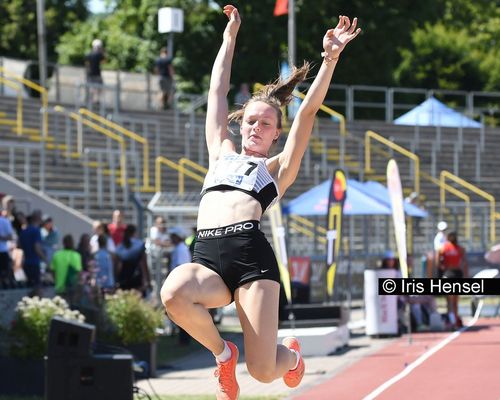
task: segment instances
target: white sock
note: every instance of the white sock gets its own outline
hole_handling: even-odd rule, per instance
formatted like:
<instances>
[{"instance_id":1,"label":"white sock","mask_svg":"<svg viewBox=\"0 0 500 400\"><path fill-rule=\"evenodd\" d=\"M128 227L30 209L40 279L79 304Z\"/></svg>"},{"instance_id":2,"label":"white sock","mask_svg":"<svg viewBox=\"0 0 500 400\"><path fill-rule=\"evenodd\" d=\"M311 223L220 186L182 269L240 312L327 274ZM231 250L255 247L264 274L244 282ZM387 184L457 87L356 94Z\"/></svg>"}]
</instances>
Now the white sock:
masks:
<instances>
[{"instance_id":1,"label":"white sock","mask_svg":"<svg viewBox=\"0 0 500 400\"><path fill-rule=\"evenodd\" d=\"M293 368L289 369L291 370L295 370L298 366L300 360L300 356L298 352L296 350L292 349L289 350L294 353L296 356L296 362Z\"/></svg>"},{"instance_id":2,"label":"white sock","mask_svg":"<svg viewBox=\"0 0 500 400\"><path fill-rule=\"evenodd\" d=\"M221 363L225 362L231 358L231 350L225 340L223 340L224 344L224 349L220 354L216 355L214 353L217 362Z\"/></svg>"}]
</instances>

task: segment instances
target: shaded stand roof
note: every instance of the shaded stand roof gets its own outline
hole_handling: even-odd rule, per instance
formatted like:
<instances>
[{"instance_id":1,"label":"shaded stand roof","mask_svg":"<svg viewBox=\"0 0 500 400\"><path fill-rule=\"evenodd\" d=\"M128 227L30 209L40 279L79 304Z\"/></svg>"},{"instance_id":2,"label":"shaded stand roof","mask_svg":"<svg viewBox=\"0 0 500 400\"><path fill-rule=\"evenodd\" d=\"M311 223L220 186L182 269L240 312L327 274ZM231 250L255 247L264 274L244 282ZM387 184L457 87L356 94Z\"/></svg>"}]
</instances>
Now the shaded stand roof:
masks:
<instances>
[{"instance_id":1,"label":"shaded stand roof","mask_svg":"<svg viewBox=\"0 0 500 400\"><path fill-rule=\"evenodd\" d=\"M482 124L458 112L442 103L434 97L430 97L421 104L394 120L394 124L401 125L426 126L456 127L471 128L478 128L482 126Z\"/></svg>"}]
</instances>

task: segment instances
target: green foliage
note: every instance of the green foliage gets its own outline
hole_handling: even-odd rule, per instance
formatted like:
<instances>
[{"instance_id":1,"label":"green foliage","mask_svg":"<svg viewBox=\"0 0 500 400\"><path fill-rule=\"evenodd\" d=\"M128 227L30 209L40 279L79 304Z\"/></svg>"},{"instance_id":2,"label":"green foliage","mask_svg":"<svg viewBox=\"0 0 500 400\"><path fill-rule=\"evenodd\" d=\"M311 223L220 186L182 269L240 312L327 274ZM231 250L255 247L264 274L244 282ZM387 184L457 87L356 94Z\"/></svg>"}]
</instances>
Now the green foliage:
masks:
<instances>
[{"instance_id":1,"label":"green foliage","mask_svg":"<svg viewBox=\"0 0 500 400\"><path fill-rule=\"evenodd\" d=\"M0 2L0 54L9 57L29 59L38 59L36 0L9 0ZM61 36L78 22L87 19L88 11L86 7L86 0L45 0L46 39L48 60L56 62L55 46Z\"/></svg>"},{"instance_id":2,"label":"green foliage","mask_svg":"<svg viewBox=\"0 0 500 400\"><path fill-rule=\"evenodd\" d=\"M51 319L55 316L60 316L68 320L83 322L85 319L83 315L77 311L70 310L68 305L65 300L57 296L52 299L42 298L36 296L32 298L25 297L17 304L16 311L16 317L10 332L13 342L11 349L11 355L16 357L32 359L37 359L41 358L46 354L47 348L48 336Z\"/></svg>"},{"instance_id":3,"label":"green foliage","mask_svg":"<svg viewBox=\"0 0 500 400\"><path fill-rule=\"evenodd\" d=\"M126 291L118 290L115 294L106 296L105 303L105 311L115 333L119 341L126 345L131 344L156 341L156 329L162 327L163 321L163 315L161 311L156 309L150 304L144 300L138 292L134 291Z\"/></svg>"},{"instance_id":4,"label":"green foliage","mask_svg":"<svg viewBox=\"0 0 500 400\"><path fill-rule=\"evenodd\" d=\"M426 24L424 28L415 30L412 36L415 49L411 51L407 49L402 51L403 60L395 73L397 81L409 86L422 86L428 88L454 89L463 89L474 90L482 87L479 59L479 54L474 49L473 40L464 29L458 30L445 26L442 22L434 25Z\"/></svg>"}]
</instances>

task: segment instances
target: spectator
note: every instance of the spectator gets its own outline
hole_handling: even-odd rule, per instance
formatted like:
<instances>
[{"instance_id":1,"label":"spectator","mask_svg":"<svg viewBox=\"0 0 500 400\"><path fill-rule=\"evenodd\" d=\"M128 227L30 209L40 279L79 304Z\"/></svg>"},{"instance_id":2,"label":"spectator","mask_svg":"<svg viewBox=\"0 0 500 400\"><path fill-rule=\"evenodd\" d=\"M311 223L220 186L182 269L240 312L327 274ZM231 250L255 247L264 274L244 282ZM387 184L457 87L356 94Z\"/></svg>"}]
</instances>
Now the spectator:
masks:
<instances>
[{"instance_id":1,"label":"spectator","mask_svg":"<svg viewBox=\"0 0 500 400\"><path fill-rule=\"evenodd\" d=\"M196 227L192 227L192 234L185 239L185 243L188 247L191 253L192 255L194 251L194 245L195 247L197 229Z\"/></svg>"},{"instance_id":2,"label":"spectator","mask_svg":"<svg viewBox=\"0 0 500 400\"><path fill-rule=\"evenodd\" d=\"M116 250L116 247L113 240L108 234L106 225L102 222L97 220L98 221L94 221L93 226L94 234L90 239L90 243L91 253L94 254L99 250L98 239L98 235L106 235L107 239L107 249L111 254L115 254Z\"/></svg>"},{"instance_id":3,"label":"spectator","mask_svg":"<svg viewBox=\"0 0 500 400\"><path fill-rule=\"evenodd\" d=\"M77 252L80 254L82 266L83 271L87 271L91 269L93 258L92 253L92 249L90 243L90 238L89 234L85 233L80 236L79 242L77 248Z\"/></svg>"},{"instance_id":4,"label":"spectator","mask_svg":"<svg viewBox=\"0 0 500 400\"><path fill-rule=\"evenodd\" d=\"M59 233L58 229L54 226L53 219L49 216L43 217L43 221L41 231L42 245L48 264L50 264L53 255L57 248L59 241Z\"/></svg>"},{"instance_id":5,"label":"spectator","mask_svg":"<svg viewBox=\"0 0 500 400\"><path fill-rule=\"evenodd\" d=\"M145 250L144 242L134 237L136 232L136 227L133 225L127 225L124 233L123 242L117 247L116 252L119 261L118 276L118 284L120 288L125 290L130 289L135 289L141 292L145 295L146 290L150 288L150 280Z\"/></svg>"},{"instance_id":6,"label":"spectator","mask_svg":"<svg viewBox=\"0 0 500 400\"><path fill-rule=\"evenodd\" d=\"M182 229L178 227L173 227L169 232L171 242L174 247L171 254L170 261L170 265L169 272L182 264L191 262L192 256L187 246L184 241L185 239L185 235ZM190 341L190 336L185 330L178 326L179 332L179 345L188 345Z\"/></svg>"},{"instance_id":7,"label":"spectator","mask_svg":"<svg viewBox=\"0 0 500 400\"><path fill-rule=\"evenodd\" d=\"M99 235L98 239L99 249L94 257L95 261L96 281L97 285L106 292L109 292L113 290L115 286L114 271L114 267L112 257L106 247L107 245L107 237L104 235Z\"/></svg>"},{"instance_id":8,"label":"spectator","mask_svg":"<svg viewBox=\"0 0 500 400\"><path fill-rule=\"evenodd\" d=\"M171 242L174 247L171 253L170 262L170 266L169 271L171 271L175 268L182 264L191 262L191 254L187 246L184 241L185 239L185 234L182 229L178 227L173 227L169 232Z\"/></svg>"},{"instance_id":9,"label":"spectator","mask_svg":"<svg viewBox=\"0 0 500 400\"><path fill-rule=\"evenodd\" d=\"M234 101L236 106L243 106L252 96L249 90L249 85L246 83L241 83L240 86L239 91L236 93Z\"/></svg>"},{"instance_id":10,"label":"spectator","mask_svg":"<svg viewBox=\"0 0 500 400\"><path fill-rule=\"evenodd\" d=\"M115 245L117 246L121 244L123 240L125 230L127 225L123 223L123 216L120 210L113 210L112 218L112 222L108 226L108 231Z\"/></svg>"},{"instance_id":11,"label":"spectator","mask_svg":"<svg viewBox=\"0 0 500 400\"><path fill-rule=\"evenodd\" d=\"M51 268L54 272L55 282L55 289L56 293L65 297L71 302L75 288L78 282L79 273L82 271L81 258L78 252L74 248L74 241L72 235L68 234L63 237L63 249L56 251L50 264Z\"/></svg>"},{"instance_id":12,"label":"spectator","mask_svg":"<svg viewBox=\"0 0 500 400\"><path fill-rule=\"evenodd\" d=\"M165 110L171 107L172 100L174 89L174 69L172 63L172 58L168 56L168 50L166 47L162 47L160 51L160 56L156 59L155 64L155 73L159 75L160 97L160 103L163 110Z\"/></svg>"},{"instance_id":13,"label":"spectator","mask_svg":"<svg viewBox=\"0 0 500 400\"><path fill-rule=\"evenodd\" d=\"M87 83L89 86L91 97L92 106L100 106L100 98L102 89L103 81L101 74L101 65L105 60L106 58L103 46L102 41L98 39L94 39L92 42L92 51L85 56L85 63L87 79Z\"/></svg>"},{"instance_id":14,"label":"spectator","mask_svg":"<svg viewBox=\"0 0 500 400\"><path fill-rule=\"evenodd\" d=\"M441 272L441 276L445 278L459 279L461 278L468 277L468 267L465 249L459 245L456 232L450 232L447 236L447 240L438 252L438 268ZM449 320L451 324L458 328L462 327L462 322L458 314L458 305L459 295L447 295L448 314Z\"/></svg>"},{"instance_id":15,"label":"spectator","mask_svg":"<svg viewBox=\"0 0 500 400\"><path fill-rule=\"evenodd\" d=\"M434 250L437 254L446 241L447 240L446 235L446 231L448 227L447 223L444 221L440 221L437 225L438 232L436 234L434 238Z\"/></svg>"},{"instance_id":16,"label":"spectator","mask_svg":"<svg viewBox=\"0 0 500 400\"><path fill-rule=\"evenodd\" d=\"M151 242L158 246L163 247L167 247L170 245L170 241L169 236L167 232L167 227L166 222L164 218L158 215L155 220L154 226L150 230L150 238Z\"/></svg>"},{"instance_id":17,"label":"spectator","mask_svg":"<svg viewBox=\"0 0 500 400\"><path fill-rule=\"evenodd\" d=\"M41 261L47 262L42 246L42 240L39 226L40 224L40 214L37 212L33 212L32 214L27 220L28 225L21 232L19 236L19 243L24 255L24 271L27 278L27 285L36 289L41 285L41 272L40 265Z\"/></svg>"},{"instance_id":18,"label":"spectator","mask_svg":"<svg viewBox=\"0 0 500 400\"><path fill-rule=\"evenodd\" d=\"M2 212L0 215L0 285L4 286L9 284L12 280L13 275L12 262L9 252L9 241L13 240L14 234L14 230L12 226L11 222L8 217L8 212L9 202L2 202Z\"/></svg>"}]
</instances>

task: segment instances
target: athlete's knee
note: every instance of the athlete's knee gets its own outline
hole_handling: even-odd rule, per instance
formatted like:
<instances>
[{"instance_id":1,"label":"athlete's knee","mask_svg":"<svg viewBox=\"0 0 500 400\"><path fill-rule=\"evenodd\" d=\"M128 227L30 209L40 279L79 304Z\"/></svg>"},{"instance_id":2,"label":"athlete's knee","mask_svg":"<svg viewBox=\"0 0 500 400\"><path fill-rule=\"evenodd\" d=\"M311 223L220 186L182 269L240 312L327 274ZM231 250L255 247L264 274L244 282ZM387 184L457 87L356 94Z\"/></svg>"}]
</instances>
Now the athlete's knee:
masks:
<instances>
[{"instance_id":1,"label":"athlete's knee","mask_svg":"<svg viewBox=\"0 0 500 400\"><path fill-rule=\"evenodd\" d=\"M247 362L247 369L250 375L255 379L260 382L265 383L269 383L276 379L275 372L275 367L276 367L275 363L255 362Z\"/></svg>"},{"instance_id":2,"label":"athlete's knee","mask_svg":"<svg viewBox=\"0 0 500 400\"><path fill-rule=\"evenodd\" d=\"M161 299L166 311L170 318L175 319L180 317L185 313L186 309L186 305L190 303L190 298L187 290L182 286L175 286L171 285L166 281L163 285L161 291Z\"/></svg>"}]
</instances>

